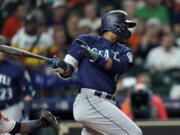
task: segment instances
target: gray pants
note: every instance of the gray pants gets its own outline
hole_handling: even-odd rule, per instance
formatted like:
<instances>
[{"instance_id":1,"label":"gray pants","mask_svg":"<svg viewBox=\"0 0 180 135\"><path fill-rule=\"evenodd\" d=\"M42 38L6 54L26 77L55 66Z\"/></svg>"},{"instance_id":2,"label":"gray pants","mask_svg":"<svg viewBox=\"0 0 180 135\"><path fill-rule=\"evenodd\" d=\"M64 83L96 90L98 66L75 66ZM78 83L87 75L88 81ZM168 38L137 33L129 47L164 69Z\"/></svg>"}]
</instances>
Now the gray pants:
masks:
<instances>
[{"instance_id":1,"label":"gray pants","mask_svg":"<svg viewBox=\"0 0 180 135\"><path fill-rule=\"evenodd\" d=\"M142 132L140 128L131 120L115 106L115 102L110 100L108 100L102 97L95 96L94 94L94 90L87 89L82 87L81 92L81 93L77 95L74 105L73 112L75 120L81 123L86 126L95 130L104 135L142 135ZM87 128L83 128L82 133L82 135L93 135L85 129ZM106 94L105 92L104 95Z\"/></svg>"}]
</instances>

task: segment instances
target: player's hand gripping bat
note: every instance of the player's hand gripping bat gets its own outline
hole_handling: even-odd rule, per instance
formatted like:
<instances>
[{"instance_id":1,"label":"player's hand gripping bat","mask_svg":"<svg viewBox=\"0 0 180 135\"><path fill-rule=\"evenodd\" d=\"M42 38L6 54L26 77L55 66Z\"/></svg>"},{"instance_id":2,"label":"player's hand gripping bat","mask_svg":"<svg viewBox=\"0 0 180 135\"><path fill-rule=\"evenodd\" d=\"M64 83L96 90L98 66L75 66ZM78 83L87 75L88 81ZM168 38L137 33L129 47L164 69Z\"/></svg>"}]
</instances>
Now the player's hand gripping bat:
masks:
<instances>
[{"instance_id":1,"label":"player's hand gripping bat","mask_svg":"<svg viewBox=\"0 0 180 135\"><path fill-rule=\"evenodd\" d=\"M39 55L34 54L30 52L17 48L12 47L5 45L0 45L0 52L6 53L9 54L18 56L27 57L35 58L47 61L48 62L52 65L53 68L62 67L64 66L64 61L59 58L55 57L57 58L50 58Z\"/></svg>"}]
</instances>

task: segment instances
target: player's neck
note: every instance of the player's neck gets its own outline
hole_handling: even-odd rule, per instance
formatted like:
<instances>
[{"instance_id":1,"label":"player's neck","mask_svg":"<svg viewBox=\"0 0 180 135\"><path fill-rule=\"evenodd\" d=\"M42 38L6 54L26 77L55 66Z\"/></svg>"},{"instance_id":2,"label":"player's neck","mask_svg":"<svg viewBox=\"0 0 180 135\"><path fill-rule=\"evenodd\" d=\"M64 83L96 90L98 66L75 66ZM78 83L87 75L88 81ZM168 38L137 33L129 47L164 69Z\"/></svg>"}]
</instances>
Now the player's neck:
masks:
<instances>
[{"instance_id":1,"label":"player's neck","mask_svg":"<svg viewBox=\"0 0 180 135\"><path fill-rule=\"evenodd\" d=\"M103 35L103 37L113 43L115 43L117 40L117 38L115 34L111 32L107 31L109 32L105 32Z\"/></svg>"}]
</instances>

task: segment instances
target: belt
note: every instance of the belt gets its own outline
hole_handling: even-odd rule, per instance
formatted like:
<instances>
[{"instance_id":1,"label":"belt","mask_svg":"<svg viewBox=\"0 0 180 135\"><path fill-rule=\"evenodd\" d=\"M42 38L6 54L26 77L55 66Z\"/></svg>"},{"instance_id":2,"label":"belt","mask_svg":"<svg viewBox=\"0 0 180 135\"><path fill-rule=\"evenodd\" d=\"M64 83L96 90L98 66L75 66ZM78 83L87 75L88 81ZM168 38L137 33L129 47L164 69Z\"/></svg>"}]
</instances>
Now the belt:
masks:
<instances>
[{"instance_id":1,"label":"belt","mask_svg":"<svg viewBox=\"0 0 180 135\"><path fill-rule=\"evenodd\" d=\"M109 99L115 101L115 96L114 96L110 94L106 94L104 97L104 98ZM103 93L98 91L95 91L94 94L95 96L102 97L103 95Z\"/></svg>"},{"instance_id":2,"label":"belt","mask_svg":"<svg viewBox=\"0 0 180 135\"><path fill-rule=\"evenodd\" d=\"M107 99L115 101L115 96L111 95L112 94L108 94L105 92L97 91L93 89L83 88L81 90L80 88L80 93L84 93L93 94L93 95Z\"/></svg>"}]
</instances>

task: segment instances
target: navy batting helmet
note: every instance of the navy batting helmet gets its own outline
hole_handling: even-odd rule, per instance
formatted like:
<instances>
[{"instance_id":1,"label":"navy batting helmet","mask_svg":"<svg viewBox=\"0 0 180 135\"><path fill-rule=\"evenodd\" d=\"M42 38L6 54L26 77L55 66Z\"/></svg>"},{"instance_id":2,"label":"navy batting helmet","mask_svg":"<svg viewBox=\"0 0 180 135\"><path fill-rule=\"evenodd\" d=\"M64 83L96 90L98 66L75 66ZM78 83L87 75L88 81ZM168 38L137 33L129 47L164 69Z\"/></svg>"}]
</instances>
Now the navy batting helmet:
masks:
<instances>
[{"instance_id":1,"label":"navy batting helmet","mask_svg":"<svg viewBox=\"0 0 180 135\"><path fill-rule=\"evenodd\" d=\"M126 39L130 37L131 36L131 32L127 29L130 28L131 28L135 26L136 24L135 22L128 20L128 15L125 11L119 10L115 10L111 11L107 13L102 17L101 22L101 28L102 32L109 31L113 32L114 33L119 37L126 38Z\"/></svg>"}]
</instances>

